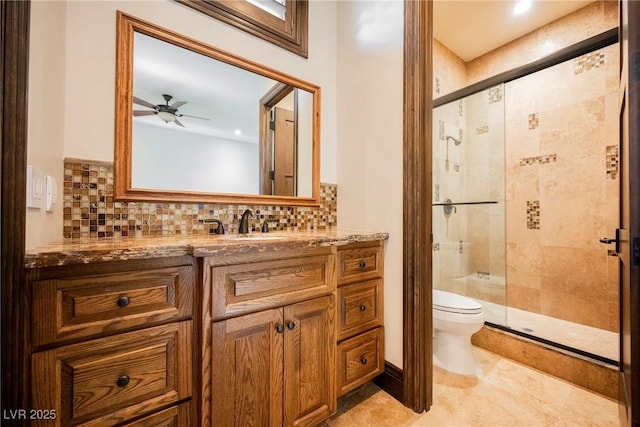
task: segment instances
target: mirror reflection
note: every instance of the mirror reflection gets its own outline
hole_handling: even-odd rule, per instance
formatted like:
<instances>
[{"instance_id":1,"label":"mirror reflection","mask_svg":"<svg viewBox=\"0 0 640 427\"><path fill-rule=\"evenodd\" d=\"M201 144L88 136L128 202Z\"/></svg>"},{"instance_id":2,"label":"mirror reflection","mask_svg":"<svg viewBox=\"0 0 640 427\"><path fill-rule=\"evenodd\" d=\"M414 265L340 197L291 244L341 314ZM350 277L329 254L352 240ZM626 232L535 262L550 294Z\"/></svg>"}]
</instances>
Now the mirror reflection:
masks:
<instances>
[{"instance_id":1,"label":"mirror reflection","mask_svg":"<svg viewBox=\"0 0 640 427\"><path fill-rule=\"evenodd\" d=\"M294 205L317 205L319 189L319 87L120 13L119 20L116 128L115 196L121 200L147 200L264 203L278 203Z\"/></svg>"},{"instance_id":2,"label":"mirror reflection","mask_svg":"<svg viewBox=\"0 0 640 427\"><path fill-rule=\"evenodd\" d=\"M285 85L289 89L286 97L274 105L268 105L269 128L262 142L268 144L269 152L264 154L272 162L265 162L266 173L260 174L260 114L264 107L260 99L280 84L275 80L159 40L135 31L134 42L132 164L132 187L222 193L263 194L311 197L311 174L296 180L295 169L311 170L310 150L304 148L311 146L311 127L297 126L298 118L305 124L311 123L312 112L311 93ZM175 165L189 165L186 169ZM302 143L301 151L295 148Z\"/></svg>"}]
</instances>

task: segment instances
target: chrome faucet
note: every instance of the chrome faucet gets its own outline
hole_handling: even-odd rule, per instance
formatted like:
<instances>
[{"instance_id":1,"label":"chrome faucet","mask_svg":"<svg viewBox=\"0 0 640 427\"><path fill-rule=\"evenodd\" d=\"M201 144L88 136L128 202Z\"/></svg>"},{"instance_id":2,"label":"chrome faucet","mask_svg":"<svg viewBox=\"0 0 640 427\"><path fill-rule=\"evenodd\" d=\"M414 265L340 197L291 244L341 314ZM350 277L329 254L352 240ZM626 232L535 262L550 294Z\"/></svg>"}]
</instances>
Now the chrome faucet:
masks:
<instances>
[{"instance_id":1,"label":"chrome faucet","mask_svg":"<svg viewBox=\"0 0 640 427\"><path fill-rule=\"evenodd\" d=\"M249 233L249 217L254 215L250 209L246 209L243 213L240 220L239 229L239 233L241 234L245 234Z\"/></svg>"}]
</instances>

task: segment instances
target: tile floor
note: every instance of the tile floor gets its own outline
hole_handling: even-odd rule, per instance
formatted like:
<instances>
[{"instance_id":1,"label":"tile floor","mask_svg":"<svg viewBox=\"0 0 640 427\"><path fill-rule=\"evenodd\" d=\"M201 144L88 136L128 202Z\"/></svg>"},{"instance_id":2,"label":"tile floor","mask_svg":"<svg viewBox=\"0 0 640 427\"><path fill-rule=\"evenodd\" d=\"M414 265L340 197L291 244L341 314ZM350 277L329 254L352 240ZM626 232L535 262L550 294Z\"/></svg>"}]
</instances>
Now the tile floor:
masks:
<instances>
[{"instance_id":1,"label":"tile floor","mask_svg":"<svg viewBox=\"0 0 640 427\"><path fill-rule=\"evenodd\" d=\"M429 412L417 414L406 408L386 393L374 385L367 385L339 399L338 413L324 423L327 427L386 427L409 426L466 427L476 426L499 427L535 427L539 426L560 427L619 427L617 402L603 397L480 348L473 347L480 368L477 378L464 377L434 368L434 403Z\"/></svg>"}]
</instances>

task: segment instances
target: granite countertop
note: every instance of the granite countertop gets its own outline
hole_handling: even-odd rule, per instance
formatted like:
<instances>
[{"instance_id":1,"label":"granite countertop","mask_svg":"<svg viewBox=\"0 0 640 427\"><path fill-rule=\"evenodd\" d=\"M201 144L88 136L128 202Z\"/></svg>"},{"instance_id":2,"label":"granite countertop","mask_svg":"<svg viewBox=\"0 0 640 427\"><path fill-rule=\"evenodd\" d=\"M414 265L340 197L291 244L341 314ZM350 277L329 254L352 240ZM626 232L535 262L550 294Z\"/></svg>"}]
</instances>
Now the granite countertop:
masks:
<instances>
[{"instance_id":1,"label":"granite countertop","mask_svg":"<svg viewBox=\"0 0 640 427\"><path fill-rule=\"evenodd\" d=\"M263 233L255 232L245 235L232 234L222 235L178 235L154 237L132 237L116 239L100 239L63 241L41 246L27 250L25 256L25 268L35 268L109 261L115 261L189 255L199 257L214 255L226 255L256 252L289 250L301 248L342 245L357 242L384 240L388 239L388 233L335 229L314 231L290 231Z\"/></svg>"}]
</instances>

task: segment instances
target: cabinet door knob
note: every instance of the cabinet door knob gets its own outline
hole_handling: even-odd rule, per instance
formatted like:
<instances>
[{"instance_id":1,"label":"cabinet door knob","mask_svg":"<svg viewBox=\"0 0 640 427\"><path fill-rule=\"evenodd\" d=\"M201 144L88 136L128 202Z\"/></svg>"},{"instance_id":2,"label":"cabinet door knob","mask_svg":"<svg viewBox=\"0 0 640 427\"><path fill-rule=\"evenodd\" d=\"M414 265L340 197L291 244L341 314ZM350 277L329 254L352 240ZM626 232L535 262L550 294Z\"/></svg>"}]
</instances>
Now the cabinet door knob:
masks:
<instances>
[{"instance_id":1,"label":"cabinet door knob","mask_svg":"<svg viewBox=\"0 0 640 427\"><path fill-rule=\"evenodd\" d=\"M293 330L295 327L295 323L291 321L291 322L288 323L287 326L289 330Z\"/></svg>"},{"instance_id":2,"label":"cabinet door knob","mask_svg":"<svg viewBox=\"0 0 640 427\"><path fill-rule=\"evenodd\" d=\"M117 381L117 385L120 387L124 387L129 384L130 380L130 378L128 375L124 375L120 377L119 377Z\"/></svg>"},{"instance_id":3,"label":"cabinet door knob","mask_svg":"<svg viewBox=\"0 0 640 427\"><path fill-rule=\"evenodd\" d=\"M366 266L366 262L363 260L362 259L359 263L359 267L362 269L364 269Z\"/></svg>"},{"instance_id":4,"label":"cabinet door knob","mask_svg":"<svg viewBox=\"0 0 640 427\"><path fill-rule=\"evenodd\" d=\"M277 324L276 331L279 333L283 333L284 331L284 326L280 324L278 326Z\"/></svg>"},{"instance_id":5,"label":"cabinet door knob","mask_svg":"<svg viewBox=\"0 0 640 427\"><path fill-rule=\"evenodd\" d=\"M360 311L363 312L366 310L366 305L362 304L361 304L359 308Z\"/></svg>"},{"instance_id":6,"label":"cabinet door knob","mask_svg":"<svg viewBox=\"0 0 640 427\"><path fill-rule=\"evenodd\" d=\"M366 357L362 357L360 360L363 365L367 363L367 359Z\"/></svg>"},{"instance_id":7,"label":"cabinet door knob","mask_svg":"<svg viewBox=\"0 0 640 427\"><path fill-rule=\"evenodd\" d=\"M117 305L122 308L127 307L130 303L130 298L127 296L120 296L117 301Z\"/></svg>"}]
</instances>

